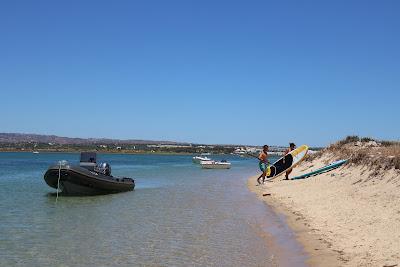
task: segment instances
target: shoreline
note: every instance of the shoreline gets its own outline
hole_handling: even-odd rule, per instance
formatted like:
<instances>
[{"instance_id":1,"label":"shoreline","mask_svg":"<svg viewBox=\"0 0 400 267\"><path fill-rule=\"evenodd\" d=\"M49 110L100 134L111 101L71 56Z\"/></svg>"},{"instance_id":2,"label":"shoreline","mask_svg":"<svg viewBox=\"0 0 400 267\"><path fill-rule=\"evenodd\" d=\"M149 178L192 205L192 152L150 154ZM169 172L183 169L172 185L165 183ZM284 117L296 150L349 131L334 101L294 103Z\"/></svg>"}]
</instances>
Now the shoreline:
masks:
<instances>
[{"instance_id":1,"label":"shoreline","mask_svg":"<svg viewBox=\"0 0 400 267\"><path fill-rule=\"evenodd\" d=\"M256 195L276 212L284 215L289 226L294 232L298 241L303 247L308 257L307 263L311 266L377 266L388 267L400 266L400 171L395 169L383 169L379 172L366 165L350 163L329 172L301 180L283 180L283 175L260 186L256 186L256 176L250 177L247 182L248 189ZM327 152L312 160L303 162L294 169L289 177L293 177L319 168L337 159L334 154Z\"/></svg>"},{"instance_id":2,"label":"shoreline","mask_svg":"<svg viewBox=\"0 0 400 267\"><path fill-rule=\"evenodd\" d=\"M271 195L263 196L265 193L265 186L257 186L256 180L259 175L248 177L247 186L250 191L256 194L257 198L262 201L272 209L277 214L283 215L285 222L295 235L295 238L302 247L306 255L306 259L305 263L311 266L324 266L331 267L340 266L341 261L339 260L340 254L334 251L329 248L329 243L324 242L319 235L312 232L312 229L302 215L293 211Z\"/></svg>"}]
</instances>

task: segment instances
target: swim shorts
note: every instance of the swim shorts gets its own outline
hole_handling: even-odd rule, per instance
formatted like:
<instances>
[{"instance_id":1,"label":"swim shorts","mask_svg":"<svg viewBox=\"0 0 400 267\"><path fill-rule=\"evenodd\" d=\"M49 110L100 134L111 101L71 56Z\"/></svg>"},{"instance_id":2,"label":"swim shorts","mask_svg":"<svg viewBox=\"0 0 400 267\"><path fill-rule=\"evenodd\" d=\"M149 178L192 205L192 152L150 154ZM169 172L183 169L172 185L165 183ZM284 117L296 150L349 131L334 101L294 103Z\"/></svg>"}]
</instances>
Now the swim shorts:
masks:
<instances>
[{"instance_id":1,"label":"swim shorts","mask_svg":"<svg viewBox=\"0 0 400 267\"><path fill-rule=\"evenodd\" d=\"M267 164L265 163L260 161L259 163L259 167L262 172L266 172L266 175L269 176L271 172L269 164Z\"/></svg>"},{"instance_id":2,"label":"swim shorts","mask_svg":"<svg viewBox=\"0 0 400 267\"><path fill-rule=\"evenodd\" d=\"M259 167L262 172L264 172L266 170L267 166L267 164L263 162L260 161L259 163Z\"/></svg>"}]
</instances>

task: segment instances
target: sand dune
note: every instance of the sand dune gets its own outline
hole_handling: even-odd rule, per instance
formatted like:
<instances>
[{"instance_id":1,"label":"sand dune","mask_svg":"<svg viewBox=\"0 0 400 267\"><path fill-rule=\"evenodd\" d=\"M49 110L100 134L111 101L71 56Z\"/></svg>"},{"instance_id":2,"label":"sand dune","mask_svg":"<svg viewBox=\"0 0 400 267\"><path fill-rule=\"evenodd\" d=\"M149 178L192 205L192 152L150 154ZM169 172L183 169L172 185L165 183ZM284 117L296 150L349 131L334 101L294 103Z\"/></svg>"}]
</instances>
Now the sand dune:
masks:
<instances>
[{"instance_id":1,"label":"sand dune","mask_svg":"<svg viewBox=\"0 0 400 267\"><path fill-rule=\"evenodd\" d=\"M297 233L299 241L304 244L306 250L310 256L310 264L314 266L400 266L400 171L396 169L383 170L379 173L367 166L351 163L330 172L302 180L285 181L280 177L261 186L256 186L256 177L249 178L249 188L278 211L287 215L288 223ZM310 161L304 162L293 171L291 177L319 168L334 160L336 156L327 152ZM271 195L262 196L269 192Z\"/></svg>"}]
</instances>

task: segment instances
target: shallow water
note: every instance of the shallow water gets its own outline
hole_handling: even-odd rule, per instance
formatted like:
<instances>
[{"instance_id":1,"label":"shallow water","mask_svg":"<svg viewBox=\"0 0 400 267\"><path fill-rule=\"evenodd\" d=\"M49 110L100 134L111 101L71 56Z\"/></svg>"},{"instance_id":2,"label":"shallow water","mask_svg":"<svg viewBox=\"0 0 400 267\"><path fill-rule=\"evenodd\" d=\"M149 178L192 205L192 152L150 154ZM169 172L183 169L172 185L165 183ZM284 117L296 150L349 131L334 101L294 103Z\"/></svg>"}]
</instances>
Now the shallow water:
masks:
<instances>
[{"instance_id":1,"label":"shallow water","mask_svg":"<svg viewBox=\"0 0 400 267\"><path fill-rule=\"evenodd\" d=\"M133 192L91 197L59 197L57 202L53 194L55 190L47 186L42 177L49 165L62 159L77 163L79 154L43 153L0 153L0 266L223 266L239 266L304 265L304 257L291 232L279 217L246 189L247 178L257 172L257 163L250 159L242 159L234 156L224 157L232 162L232 170L204 170L191 162L191 156L100 154L97 160L111 163L113 175L133 177L136 181L136 187ZM287 256L277 258L271 246L271 241ZM270 236L270 242L266 242L265 235ZM222 160L222 155L213 157Z\"/></svg>"}]
</instances>

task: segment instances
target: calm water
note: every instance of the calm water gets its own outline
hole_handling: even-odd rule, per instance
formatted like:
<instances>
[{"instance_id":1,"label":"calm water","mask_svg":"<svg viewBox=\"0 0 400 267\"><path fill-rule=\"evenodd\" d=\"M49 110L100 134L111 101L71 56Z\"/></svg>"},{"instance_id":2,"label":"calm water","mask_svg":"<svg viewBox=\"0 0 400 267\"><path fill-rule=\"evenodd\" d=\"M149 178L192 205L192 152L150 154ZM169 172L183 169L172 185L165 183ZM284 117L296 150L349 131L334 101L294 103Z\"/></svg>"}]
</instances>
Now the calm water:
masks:
<instances>
[{"instance_id":1,"label":"calm water","mask_svg":"<svg viewBox=\"0 0 400 267\"><path fill-rule=\"evenodd\" d=\"M229 170L201 170L199 166L192 163L190 156L124 155L104 154L98 155L98 160L111 163L113 175L122 175L136 178L136 191L112 195L89 197L59 197L58 201L49 193L56 191L45 184L43 174L49 165L62 159L75 163L79 159L79 154L25 153L0 153L0 266L244 266L303 265L304 257L292 234L284 224L282 219L256 198L246 187L247 178L258 172L255 160L226 157L234 166ZM276 251L282 252L285 256L277 256Z\"/></svg>"}]
</instances>

